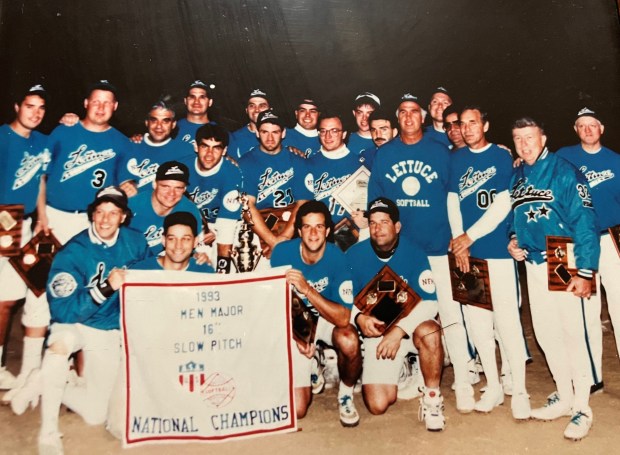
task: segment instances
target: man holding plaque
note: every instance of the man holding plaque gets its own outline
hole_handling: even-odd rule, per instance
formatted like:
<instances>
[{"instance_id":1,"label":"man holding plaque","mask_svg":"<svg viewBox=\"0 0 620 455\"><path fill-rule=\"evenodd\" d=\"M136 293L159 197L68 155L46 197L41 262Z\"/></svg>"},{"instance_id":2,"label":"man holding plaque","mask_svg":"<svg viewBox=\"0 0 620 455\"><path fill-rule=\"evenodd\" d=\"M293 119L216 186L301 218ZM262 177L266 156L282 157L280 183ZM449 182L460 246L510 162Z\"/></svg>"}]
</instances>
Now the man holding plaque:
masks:
<instances>
[{"instance_id":1,"label":"man holding plaque","mask_svg":"<svg viewBox=\"0 0 620 455\"><path fill-rule=\"evenodd\" d=\"M448 199L448 211L452 233L451 249L462 272L470 272L469 255L487 261L491 292L492 311L473 305L464 305L468 329L483 365L487 383L486 390L473 409L479 412L489 412L504 401L504 391L500 382L496 360L496 347L494 329L499 333L512 374L513 395L511 403L513 418L521 420L530 418L530 405L525 386L525 363L528 357L519 314L519 294L515 264L505 247L507 240L507 217L511 209L509 192L510 182L513 173L512 158L502 148L488 142L485 135L489 128L486 112L476 106L467 106L460 113L460 129L467 146L455 151L452 157Z\"/></svg>"},{"instance_id":2,"label":"man holding plaque","mask_svg":"<svg viewBox=\"0 0 620 455\"><path fill-rule=\"evenodd\" d=\"M620 272L619 234L620 224L620 155L601 144L601 138L605 129L599 114L586 107L578 112L574 126L575 131L580 139L580 143L569 147L564 147L557 151L558 155L575 165L584 175L589 183L601 231L599 269L600 279L605 288L609 314L613 324L617 348L620 350ZM601 302L601 293L592 296L586 315L598 375L598 387L602 386L602 377L600 369L602 358Z\"/></svg>"},{"instance_id":3,"label":"man holding plaque","mask_svg":"<svg viewBox=\"0 0 620 455\"><path fill-rule=\"evenodd\" d=\"M99 191L87 210L91 225L69 241L54 259L47 284L47 290L52 318L51 332L41 368L31 372L25 385L11 401L12 410L20 416L30 404L36 405L41 394L41 427L39 435L39 453L63 453L59 430L59 410L62 402L91 425L102 424L106 419L110 397L120 365L119 296L117 291L125 280L126 267L151 255L142 234L125 226L131 216L125 193L119 187L107 187ZM68 381L70 356L79 350L84 352L84 384L77 385Z\"/></svg>"},{"instance_id":4,"label":"man holding plaque","mask_svg":"<svg viewBox=\"0 0 620 455\"><path fill-rule=\"evenodd\" d=\"M271 258L271 266L291 265L292 269L287 271L286 278L316 319L316 335L308 344L297 343L299 350L294 352L293 360L297 414L298 418L304 417L311 402L311 361L315 348L315 342L320 340L334 347L338 355L338 368L340 379L338 394L340 421L343 426L350 428L359 424L359 416L353 401L353 389L361 372L362 362L359 339L357 331L350 322L352 299L351 277L345 256L334 244L328 241L333 229L333 223L328 209L321 201L308 201L300 206L295 218L295 230L299 237L277 244Z\"/></svg>"},{"instance_id":5,"label":"man holding plaque","mask_svg":"<svg viewBox=\"0 0 620 455\"><path fill-rule=\"evenodd\" d=\"M588 435L594 417L589 404L590 387L593 383L595 373L588 346L588 336L583 316L592 292L593 271L597 270L600 253L599 229L588 184L583 174L567 161L549 152L545 145L547 139L541 126L533 119L524 116L513 123L512 132L515 148L523 163L515 172L511 184L512 215L510 219L508 251L516 261L525 261L533 329L537 340L543 351L558 391L551 394L543 407L531 410L531 418L542 420L551 420L573 415L564 432L565 439L579 440ZM563 236L572 238L575 271L573 275L565 268L555 270L565 284L559 290L549 291L553 278L545 262L552 260L547 253L547 245L552 236ZM565 257L568 251L566 246L553 253Z\"/></svg>"},{"instance_id":6,"label":"man holding plaque","mask_svg":"<svg viewBox=\"0 0 620 455\"><path fill-rule=\"evenodd\" d=\"M450 168L450 151L446 146L426 136L423 130L424 113L417 96L407 93L402 96L397 111L400 135L396 138L382 146L374 161L368 187L368 199L373 200L379 197L386 197L392 200L399 208L403 224L407 228L402 234L418 244L428 256L435 282L441 322L444 329L447 350L453 366L455 381L454 386L458 411L464 413L473 411L475 403L474 395L469 374L469 362L473 360L469 352L465 325L459 303L453 300L450 281L450 273L447 254L451 235L448 218L447 199Z\"/></svg>"},{"instance_id":7,"label":"man holding plaque","mask_svg":"<svg viewBox=\"0 0 620 455\"><path fill-rule=\"evenodd\" d=\"M3 250L12 247L21 247L29 241L31 236L42 175L51 159L46 136L34 130L41 124L45 114L47 93L41 85L34 85L21 93L15 101L15 120L0 127L0 360L3 355L3 349L12 310L17 301L27 297L22 322L26 327L24 340L22 373L18 381L4 366L0 367L0 390L17 387L31 369L39 367L44 339L49 321L49 312L45 298L38 299L32 292L28 291L25 283L9 262L9 257L3 255ZM15 204L23 205L23 219L21 226L11 210L5 210L2 205ZM35 232L40 231L40 223L36 223ZM5 401L10 401L11 392L7 393ZM21 229L21 241L17 240Z\"/></svg>"},{"instance_id":8,"label":"man holding plaque","mask_svg":"<svg viewBox=\"0 0 620 455\"><path fill-rule=\"evenodd\" d=\"M369 220L370 238L353 246L346 254L353 273L353 289L357 299L377 298L374 294L397 290L394 282L385 280L372 287L372 295L359 295L387 264L422 300L407 314L386 331L386 322L373 315L361 313L356 306L353 310L353 319L364 337L365 356L363 364L362 391L366 405L371 413L377 415L385 413L389 407L396 402L399 374L407 352L418 352L421 371L424 378L423 395L420 399L420 416L429 431L440 431L444 429L443 398L439 389L443 362L443 349L441 341L441 328L435 319L437 312L435 286L426 254L410 240L399 235L402 229L399 211L394 202L386 198L379 198L369 203L366 215Z\"/></svg>"}]
</instances>

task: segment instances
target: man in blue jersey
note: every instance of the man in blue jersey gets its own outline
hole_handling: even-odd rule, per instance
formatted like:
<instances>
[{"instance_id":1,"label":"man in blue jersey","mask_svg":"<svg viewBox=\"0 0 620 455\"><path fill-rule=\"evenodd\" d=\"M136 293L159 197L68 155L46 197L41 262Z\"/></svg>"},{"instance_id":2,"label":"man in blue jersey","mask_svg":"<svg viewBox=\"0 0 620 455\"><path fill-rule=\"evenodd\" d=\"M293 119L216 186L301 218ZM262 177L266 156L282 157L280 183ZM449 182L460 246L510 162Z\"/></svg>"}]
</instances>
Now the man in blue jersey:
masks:
<instances>
[{"instance_id":1,"label":"man in blue jersey","mask_svg":"<svg viewBox=\"0 0 620 455\"><path fill-rule=\"evenodd\" d=\"M35 85L20 93L14 104L15 118L11 123L0 126L0 205L9 204L20 204L24 206L24 219L22 224L21 247L29 241L33 230L37 234L41 229L41 222L32 227L32 220L36 218L37 201L41 186L45 183L40 179L50 161L50 153L46 137L35 130L41 123L45 115L47 94L42 85ZM49 319L49 310L45 298L36 298L9 262L9 257L2 257L0 249L0 360L3 356L3 349L13 307L20 299L27 298L22 321L25 327L22 369L17 380L4 366L0 367L0 390L13 389L21 385L30 370L40 366L42 347ZM10 215L4 217L0 231L0 247L6 248L5 240L11 246L12 238L6 232L13 223ZM3 403L8 403L13 395L14 391L9 391L3 398Z\"/></svg>"},{"instance_id":2,"label":"man in blue jersey","mask_svg":"<svg viewBox=\"0 0 620 455\"><path fill-rule=\"evenodd\" d=\"M185 161L189 170L191 184L187 189L188 196L202 214L203 222L207 224L209 232L213 234L216 244L217 268L218 272L226 273L230 272L231 249L234 242L235 229L241 213L241 206L239 200L239 193L242 183L242 176L241 171L236 163L226 155L228 143L228 134L220 125L208 124L199 128L196 133L196 153L189 161ZM204 242L212 241L211 237L206 236Z\"/></svg>"},{"instance_id":3,"label":"man in blue jersey","mask_svg":"<svg viewBox=\"0 0 620 455\"><path fill-rule=\"evenodd\" d=\"M289 265L293 268L286 273L287 282L294 286L295 290L302 298L304 303L318 319L314 342L320 340L334 347L338 355L338 367L340 379L338 394L340 421L344 427L358 426L359 416L353 401L353 388L361 372L362 361L358 333L350 322L351 309L353 301L350 273L344 255L334 244L327 241L333 229L333 225L328 209L322 202L310 201L300 206L295 218L295 228L298 238L280 243L274 249L271 260L272 266ZM315 343L305 346L298 343L298 349L293 358L295 387L296 409L298 418L304 417L311 402L311 360L315 347Z\"/></svg>"},{"instance_id":4,"label":"man in blue jersey","mask_svg":"<svg viewBox=\"0 0 620 455\"><path fill-rule=\"evenodd\" d=\"M564 147L557 151L557 155L572 163L584 174L589 184L601 232L599 270L600 281L605 288L609 314L614 327L619 328L614 331L618 350L620 347L620 282L617 278L620 271L620 258L608 229L620 225L620 155L601 144L601 138L605 128L599 115L591 109L585 107L578 112L574 126L575 131L580 139L580 143L569 147ZM603 386L601 366L602 362L601 296L600 292L591 297L586 308L586 319L588 323L588 332L597 373L596 383L592 390L600 390Z\"/></svg>"},{"instance_id":5,"label":"man in blue jersey","mask_svg":"<svg viewBox=\"0 0 620 455\"><path fill-rule=\"evenodd\" d=\"M133 215L130 227L142 233L152 251L156 255L161 252L161 241L163 233L163 220L168 214L179 211L187 211L193 214L197 219L201 220L200 213L194 204L184 194L189 183L189 171L186 165L177 161L169 161L161 164L157 171L152 191L144 191L132 198L130 202ZM203 227L201 222L199 232L203 233Z\"/></svg>"},{"instance_id":6,"label":"man in blue jersey","mask_svg":"<svg viewBox=\"0 0 620 455\"><path fill-rule=\"evenodd\" d=\"M115 183L117 164L120 156L126 152L130 144L129 140L109 123L118 106L117 89L106 80L102 80L90 86L84 101L85 117L74 126L58 125L49 137L52 156L52 161L47 171L46 210L47 217L41 219L44 228L51 228L60 242L64 244L74 235L88 227L86 208L99 189Z\"/></svg>"},{"instance_id":7,"label":"man in blue jersey","mask_svg":"<svg viewBox=\"0 0 620 455\"><path fill-rule=\"evenodd\" d=\"M590 387L595 373L587 347L587 332L583 315L592 292L593 273L598 267L600 252L600 235L589 187L585 178L573 165L547 150L545 132L535 120L525 117L513 122L512 133L516 151L524 164L515 170L511 185L512 214L508 231L513 234L508 246L511 256L518 261L525 261L532 323L536 339L543 351L557 388L548 398L545 406L531 410L532 419L552 420L573 415L564 432L565 439L578 440L588 435L594 417L589 404ZM548 286L546 244L547 236L567 236L573 240L574 260L578 273L564 278L568 284L565 291L549 291Z\"/></svg>"},{"instance_id":8,"label":"man in blue jersey","mask_svg":"<svg viewBox=\"0 0 620 455\"><path fill-rule=\"evenodd\" d=\"M257 118L257 129L260 145L242 157L239 161L243 176L243 192L247 194L248 200L248 212L244 215L247 221L251 223L252 230L261 240L265 247L263 254L268 257L272 248L281 241L292 238L294 231L295 212L302 203L313 198L313 194L304 183L306 160L283 148L282 141L286 133L282 119L270 111L264 111ZM281 211L281 220L283 227L278 234L273 232L262 217L261 209L265 215L270 209L277 209Z\"/></svg>"},{"instance_id":9,"label":"man in blue jersey","mask_svg":"<svg viewBox=\"0 0 620 455\"><path fill-rule=\"evenodd\" d=\"M193 147L187 143L171 137L173 131L176 125L175 112L173 108L162 99L151 106L145 121L147 132L140 143L131 143L126 153L119 158L116 180L129 197L133 196L139 191L147 188L154 181L157 170L161 163L168 161L181 159L193 154Z\"/></svg>"},{"instance_id":10,"label":"man in blue jersey","mask_svg":"<svg viewBox=\"0 0 620 455\"><path fill-rule=\"evenodd\" d=\"M36 404L41 394L41 427L39 435L39 453L63 453L61 435L59 431L59 413L61 402L91 425L102 424L106 419L108 404L120 365L119 297L117 292L125 279L126 267L147 257L150 251L140 233L124 227L131 215L124 192L117 187L107 187L100 190L87 208L90 227L70 240L53 260L47 286L47 290L52 318L51 333L41 369L32 371L25 385L12 400L11 407L16 414L22 414L30 404ZM83 385L78 385L68 382L70 356L79 349L84 352Z\"/></svg>"},{"instance_id":11,"label":"man in blue jersey","mask_svg":"<svg viewBox=\"0 0 620 455\"><path fill-rule=\"evenodd\" d=\"M257 121L260 113L270 109L270 106L267 95L262 89L255 89L250 93L245 110L249 120L248 124L231 133L228 150L228 154L234 159L239 159L251 149L257 147L259 143L259 137L257 131Z\"/></svg>"},{"instance_id":12,"label":"man in blue jersey","mask_svg":"<svg viewBox=\"0 0 620 455\"><path fill-rule=\"evenodd\" d=\"M344 182L362 165L359 154L351 153L344 141L347 132L343 130L341 118L335 114L326 112L322 115L319 124L319 134L321 145L319 152L308 159L307 164L308 173L305 178L307 189L313 192L315 200L323 202L329 209L337 231L339 223L348 217L345 208L340 205L332 195L340 186ZM335 231L336 237L336 243L343 251L350 246L350 240L340 238Z\"/></svg>"},{"instance_id":13,"label":"man in blue jersey","mask_svg":"<svg viewBox=\"0 0 620 455\"><path fill-rule=\"evenodd\" d=\"M399 374L407 352L415 352L419 354L420 367L424 378L423 395L420 401L420 419L425 421L427 431L440 431L444 429L443 398L439 388L443 362L443 350L441 342L441 328L435 319L437 312L435 288L427 256L417 245L400 235L402 228L399 211L394 202L386 198L378 198L369 203L366 215L369 219L370 238L353 246L347 253L347 258L353 274L353 293L357 296L386 264L406 282L422 299L412 312L388 330L384 331L385 323L373 316L361 313L357 308L352 309L354 321L364 337L365 352L362 379L362 391L367 408L373 414L383 414L397 399Z\"/></svg>"},{"instance_id":14,"label":"man in blue jersey","mask_svg":"<svg viewBox=\"0 0 620 455\"><path fill-rule=\"evenodd\" d=\"M472 360L468 350L466 331L460 304L453 300L447 254L451 236L448 219L447 198L450 169L450 153L448 148L440 143L424 136L422 126L424 118L423 111L416 96L406 92L401 98L397 111L400 135L383 146L375 158L369 183L368 199L372 200L382 196L393 200L399 208L402 222L408 229L402 234L419 244L428 256L436 286L440 317L450 358L454 369L457 410L465 413L473 411L475 402L469 376L468 361Z\"/></svg>"},{"instance_id":15,"label":"man in blue jersey","mask_svg":"<svg viewBox=\"0 0 620 455\"><path fill-rule=\"evenodd\" d=\"M178 131L176 138L180 141L194 143L196 132L201 126L212 122L209 117L208 112L213 103L213 92L215 85L206 83L201 80L196 80L190 84L187 94L184 98L184 103L187 110L187 114L185 118L179 119L177 123Z\"/></svg>"},{"instance_id":16,"label":"man in blue jersey","mask_svg":"<svg viewBox=\"0 0 620 455\"><path fill-rule=\"evenodd\" d=\"M512 414L516 420L530 419L530 406L525 384L525 363L528 357L520 319L517 274L515 264L505 247L507 240L507 217L511 209L509 189L513 171L512 158L502 149L488 141L485 135L489 128L486 112L475 106L466 106L460 114L460 128L467 147L456 151L451 159L451 178L449 183L448 212L453 237L451 248L457 259L457 264L464 273L469 271L469 256L487 260L493 306L492 311L469 305L463 307L468 325L468 329L483 366L487 383L486 390L473 409L479 412L489 412L504 401L504 391L500 382L496 360L495 328L503 345L505 357L510 366L512 387Z\"/></svg>"},{"instance_id":17,"label":"man in blue jersey","mask_svg":"<svg viewBox=\"0 0 620 455\"><path fill-rule=\"evenodd\" d=\"M432 123L424 128L424 134L428 137L438 141L448 147L451 145L450 141L443 128L443 111L452 104L452 100L446 88L440 86L434 89L428 105L428 110Z\"/></svg>"},{"instance_id":18,"label":"man in blue jersey","mask_svg":"<svg viewBox=\"0 0 620 455\"><path fill-rule=\"evenodd\" d=\"M318 120L320 113L318 103L312 99L305 98L300 101L295 112L295 117L297 122L294 128L287 130L286 138L283 142L284 146L290 149L291 147L300 151L304 156L308 157L317 152L320 146L319 137L317 129Z\"/></svg>"},{"instance_id":19,"label":"man in blue jersey","mask_svg":"<svg viewBox=\"0 0 620 455\"><path fill-rule=\"evenodd\" d=\"M350 135L346 146L355 154L360 154L366 149L374 147L369 128L368 118L371 113L381 105L379 97L369 92L365 92L356 96L352 113L355 119L357 131Z\"/></svg>"}]
</instances>

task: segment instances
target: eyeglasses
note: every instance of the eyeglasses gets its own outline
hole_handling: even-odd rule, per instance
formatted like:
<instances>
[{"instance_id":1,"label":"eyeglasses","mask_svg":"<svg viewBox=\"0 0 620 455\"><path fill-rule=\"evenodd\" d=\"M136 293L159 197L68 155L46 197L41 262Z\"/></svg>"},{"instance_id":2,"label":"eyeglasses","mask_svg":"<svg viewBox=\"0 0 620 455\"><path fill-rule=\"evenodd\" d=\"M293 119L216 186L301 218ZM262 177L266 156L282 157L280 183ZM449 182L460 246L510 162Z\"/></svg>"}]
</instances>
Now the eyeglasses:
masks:
<instances>
[{"instance_id":1,"label":"eyeglasses","mask_svg":"<svg viewBox=\"0 0 620 455\"><path fill-rule=\"evenodd\" d=\"M325 129L323 128L318 130L319 134L319 135L323 136L328 134L329 133L331 135L335 135L340 133L344 130L335 128L329 129Z\"/></svg>"},{"instance_id":2,"label":"eyeglasses","mask_svg":"<svg viewBox=\"0 0 620 455\"><path fill-rule=\"evenodd\" d=\"M448 131L454 127L460 127L461 123L460 121L455 121L451 122L444 122L443 126L443 130Z\"/></svg>"}]
</instances>

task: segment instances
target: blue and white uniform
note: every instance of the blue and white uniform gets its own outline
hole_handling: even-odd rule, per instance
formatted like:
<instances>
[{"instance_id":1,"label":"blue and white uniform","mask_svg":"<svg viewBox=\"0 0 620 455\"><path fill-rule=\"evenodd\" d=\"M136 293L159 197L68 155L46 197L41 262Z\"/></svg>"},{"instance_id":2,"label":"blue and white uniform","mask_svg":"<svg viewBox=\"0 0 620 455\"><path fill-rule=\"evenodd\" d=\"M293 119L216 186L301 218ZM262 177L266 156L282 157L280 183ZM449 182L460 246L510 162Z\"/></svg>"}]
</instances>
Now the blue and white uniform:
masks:
<instances>
[{"instance_id":1,"label":"blue and white uniform","mask_svg":"<svg viewBox=\"0 0 620 455\"><path fill-rule=\"evenodd\" d=\"M346 256L353 278L353 293L356 296L386 264L407 283L422 299L411 313L396 324L409 336L409 339L403 339L395 359L377 359L375 354L377 347L384 337L364 338L365 351L362 380L363 384L397 384L404 357L408 352L417 352L412 340L412 334L421 322L435 319L438 309L435 291L435 285L427 256L419 247L409 240L400 236L399 242L393 255L387 259L382 259L378 257L373 248L369 239L365 240L354 245L347 251ZM355 307L352 313L353 320L359 310Z\"/></svg>"},{"instance_id":2,"label":"blue and white uniform","mask_svg":"<svg viewBox=\"0 0 620 455\"><path fill-rule=\"evenodd\" d=\"M73 236L89 225L86 215L87 206L94 198L98 190L106 186L117 184L115 180L119 159L130 147L130 141L113 127L103 132L91 132L84 128L81 122L71 127L60 125L54 129L49 138L52 157L52 161L47 171L47 213L50 225L59 241L64 244Z\"/></svg>"},{"instance_id":3,"label":"blue and white uniform","mask_svg":"<svg viewBox=\"0 0 620 455\"><path fill-rule=\"evenodd\" d=\"M227 149L227 154L236 160L238 160L253 148L258 148L259 142L255 132L250 131L249 124L233 132L229 136L230 140Z\"/></svg>"},{"instance_id":4,"label":"blue and white uniform","mask_svg":"<svg viewBox=\"0 0 620 455\"><path fill-rule=\"evenodd\" d=\"M201 127L205 125L205 123L195 123L191 122L186 118L182 118L177 121L177 126L178 130L176 135L175 140L185 142L190 144L195 145L195 138L197 130ZM209 124L215 124L215 122L210 121Z\"/></svg>"},{"instance_id":5,"label":"blue and white uniform","mask_svg":"<svg viewBox=\"0 0 620 455\"><path fill-rule=\"evenodd\" d=\"M298 124L294 128L286 130L286 136L283 140L283 147L287 147L291 146L303 151L307 159L308 158L318 152L321 147L317 130L307 130L303 128Z\"/></svg>"},{"instance_id":6,"label":"blue and white uniform","mask_svg":"<svg viewBox=\"0 0 620 455\"><path fill-rule=\"evenodd\" d=\"M275 267L287 265L302 272L305 278L312 287L325 298L346 308L351 309L353 302L351 277L345 256L334 244L328 242L322 258L314 264L306 264L301 257L301 238L296 238L291 240L279 243L274 248L271 258L271 265ZM294 349L293 361L294 365L295 387L310 387L311 360L302 355L298 350ZM315 342L321 340L332 346L332 333L335 326L324 319L305 297L297 291L306 305L318 318Z\"/></svg>"},{"instance_id":7,"label":"blue and white uniform","mask_svg":"<svg viewBox=\"0 0 620 455\"><path fill-rule=\"evenodd\" d=\"M451 234L448 220L447 199L450 170L450 152L446 146L424 136L415 144L407 145L398 137L383 145L375 157L369 182L368 197L369 201L381 196L391 199L399 208L402 226L401 237L406 237L417 243L428 255L434 277L442 326L449 327L444 331L448 352L453 365L456 385L470 392L467 363L471 360L464 321L460 305L453 300L447 254Z\"/></svg>"},{"instance_id":8,"label":"blue and white uniform","mask_svg":"<svg viewBox=\"0 0 620 455\"><path fill-rule=\"evenodd\" d=\"M559 149L556 154L570 162L582 172L586 178L590 187L595 210L601 232L600 245L601 253L599 263L599 273L597 277L605 288L608 308L613 325L619 329L613 331L620 350L620 279L620 256L614 246L612 238L607 229L620 224L620 155L604 146L595 152L586 152L580 143L576 145ZM602 381L601 365L602 361L602 333L600 329L601 311L601 292L591 297L586 308L586 313L592 350L597 370L598 382Z\"/></svg>"},{"instance_id":9,"label":"blue and white uniform","mask_svg":"<svg viewBox=\"0 0 620 455\"><path fill-rule=\"evenodd\" d=\"M218 243L227 244L232 244L236 225L241 216L241 208L239 200L239 191L242 185L242 175L239 166L227 157L223 156L219 163L210 170L206 171L199 170L196 154L182 161L190 171L190 180L192 184L188 186L187 191L189 198L196 206L211 229L215 229Z\"/></svg>"},{"instance_id":10,"label":"blue and white uniform","mask_svg":"<svg viewBox=\"0 0 620 455\"><path fill-rule=\"evenodd\" d=\"M169 138L162 143L152 143L147 132L140 144L131 143L127 151L119 159L119 164L117 170L116 183L122 183L128 181L135 181L139 192L143 187L150 188L150 184L155 180L156 173L159 165L165 162L175 160L179 161L189 156L194 156L194 149L190 144L174 139Z\"/></svg>"},{"instance_id":11,"label":"blue and white uniform","mask_svg":"<svg viewBox=\"0 0 620 455\"><path fill-rule=\"evenodd\" d=\"M133 217L130 223L131 228L141 232L153 254L157 255L162 251L161 240L163 233L163 223L166 215L160 216L154 211L152 203L152 192L143 191L130 199L130 207L133 213ZM198 232L202 234L203 230L202 219L198 210L194 204L187 197L182 197L179 201L168 214L183 211L193 214L198 221Z\"/></svg>"},{"instance_id":12,"label":"blue and white uniform","mask_svg":"<svg viewBox=\"0 0 620 455\"><path fill-rule=\"evenodd\" d=\"M362 153L366 149L374 148L375 145L371 138L366 138L361 136L358 132L353 132L349 137L347 144L348 149L353 153L358 155Z\"/></svg>"},{"instance_id":13,"label":"blue and white uniform","mask_svg":"<svg viewBox=\"0 0 620 455\"><path fill-rule=\"evenodd\" d=\"M449 186L449 212L452 231L455 238L465 232L474 242L470 249L471 256L488 261L493 311L467 305L463 307L468 323L468 331L471 335L485 371L489 392L503 396L497 370L494 326L498 333L506 353L506 359L512 373L514 394L526 393L525 384L525 365L528 355L520 319L518 278L515 264L506 247L508 240L508 226L507 217L511 209L509 190L513 172L512 159L505 151L492 143L480 149L462 148L453 154L451 160L451 180Z\"/></svg>"},{"instance_id":14,"label":"blue and white uniform","mask_svg":"<svg viewBox=\"0 0 620 455\"><path fill-rule=\"evenodd\" d=\"M440 131L436 130L432 124L425 127L424 131L424 135L442 144L451 149L452 148L452 144L449 139L445 131Z\"/></svg>"},{"instance_id":15,"label":"blue and white uniform","mask_svg":"<svg viewBox=\"0 0 620 455\"><path fill-rule=\"evenodd\" d=\"M584 307L589 303L566 292L548 290L547 266L546 261L546 236L567 236L573 238L576 263L580 276L592 278L592 271L597 270L600 253L599 230L588 184L584 176L570 163L544 149L536 162L532 166L525 164L516 169L511 186L512 213L509 232L514 233L519 247L528 252L526 266L530 306L535 337L544 352L562 402L572 406L573 411L588 411L590 387L596 379L593 365L589 352L583 316Z\"/></svg>"},{"instance_id":16,"label":"blue and white uniform","mask_svg":"<svg viewBox=\"0 0 620 455\"><path fill-rule=\"evenodd\" d=\"M156 256L151 256L130 266L132 270L163 270L163 267L159 261L160 258ZM183 270L189 272L210 273L214 273L213 267L208 264L197 264L196 259L192 257L190 257L189 263L187 268Z\"/></svg>"}]
</instances>

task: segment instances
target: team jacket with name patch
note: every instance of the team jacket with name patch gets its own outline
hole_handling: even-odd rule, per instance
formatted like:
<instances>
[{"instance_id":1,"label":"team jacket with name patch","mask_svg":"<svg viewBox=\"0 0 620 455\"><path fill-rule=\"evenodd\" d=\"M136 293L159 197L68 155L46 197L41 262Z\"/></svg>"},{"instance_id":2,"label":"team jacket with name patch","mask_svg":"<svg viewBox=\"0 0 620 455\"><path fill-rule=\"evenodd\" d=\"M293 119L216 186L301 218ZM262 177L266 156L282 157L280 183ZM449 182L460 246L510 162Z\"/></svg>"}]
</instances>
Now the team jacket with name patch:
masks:
<instances>
[{"instance_id":1,"label":"team jacket with name patch","mask_svg":"<svg viewBox=\"0 0 620 455\"><path fill-rule=\"evenodd\" d=\"M546 236L567 236L572 238L575 244L574 249L577 268L581 270L597 270L600 252L599 239L599 229L589 187L585 178L572 164L545 149L533 165L524 164L517 168L511 183L511 193L512 213L510 217L509 232L516 235L519 247L528 251L528 261L538 264L545 262Z\"/></svg>"}]
</instances>

